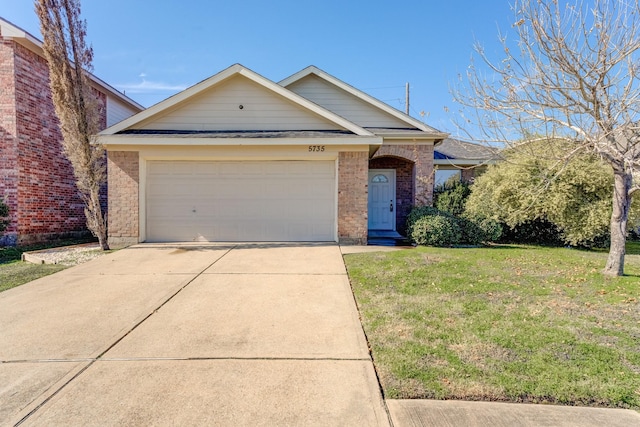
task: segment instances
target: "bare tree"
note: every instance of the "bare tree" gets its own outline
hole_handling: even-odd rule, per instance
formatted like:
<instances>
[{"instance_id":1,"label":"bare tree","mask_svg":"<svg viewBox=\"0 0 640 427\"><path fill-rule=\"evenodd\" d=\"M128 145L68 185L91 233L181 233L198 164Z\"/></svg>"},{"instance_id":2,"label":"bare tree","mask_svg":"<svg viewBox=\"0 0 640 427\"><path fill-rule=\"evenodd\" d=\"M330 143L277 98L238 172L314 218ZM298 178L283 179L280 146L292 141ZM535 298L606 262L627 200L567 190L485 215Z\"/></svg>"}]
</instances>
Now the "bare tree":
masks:
<instances>
[{"instance_id":1,"label":"bare tree","mask_svg":"<svg viewBox=\"0 0 640 427\"><path fill-rule=\"evenodd\" d=\"M640 24L640 0L594 0L590 1L516 0L513 8L515 15L513 30L516 36L515 47L505 35L500 36L503 51L497 59L478 44L475 49L485 68L485 73L472 64L453 97L463 105L464 127L477 126L487 140L509 144L525 135L540 135L550 140L560 137L572 141L571 148L561 160L568 160L579 151L591 151L606 161L612 168L614 179L610 250L604 273L612 276L623 275L628 215L632 196L640 187L633 179L640 169Z\"/></svg>"},{"instance_id":2,"label":"bare tree","mask_svg":"<svg viewBox=\"0 0 640 427\"><path fill-rule=\"evenodd\" d=\"M53 101L63 137L64 151L73 167L77 187L84 204L88 228L99 240L101 247L105 250L109 249L107 239L107 227L100 201L100 188L106 181L106 166L103 148L96 143L94 136L99 130L100 116L100 106L95 92L90 83L89 74L92 69L93 50L85 44L86 24L80 17L80 0L37 0L35 9L40 21L44 41L43 50L49 65L50 83Z\"/></svg>"}]
</instances>

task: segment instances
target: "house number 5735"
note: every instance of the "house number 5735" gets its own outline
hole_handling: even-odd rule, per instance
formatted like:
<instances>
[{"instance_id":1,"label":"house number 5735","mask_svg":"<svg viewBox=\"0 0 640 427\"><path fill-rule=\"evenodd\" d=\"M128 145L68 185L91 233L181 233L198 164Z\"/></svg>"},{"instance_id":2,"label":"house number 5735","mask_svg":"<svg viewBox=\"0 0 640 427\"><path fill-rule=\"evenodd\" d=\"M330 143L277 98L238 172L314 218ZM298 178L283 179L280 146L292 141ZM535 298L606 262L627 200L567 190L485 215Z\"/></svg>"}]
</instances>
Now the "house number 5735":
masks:
<instances>
[{"instance_id":1,"label":"house number 5735","mask_svg":"<svg viewBox=\"0 0 640 427\"><path fill-rule=\"evenodd\" d=\"M325 146L323 145L312 145L308 146L308 151L311 152L324 152L325 150Z\"/></svg>"}]
</instances>

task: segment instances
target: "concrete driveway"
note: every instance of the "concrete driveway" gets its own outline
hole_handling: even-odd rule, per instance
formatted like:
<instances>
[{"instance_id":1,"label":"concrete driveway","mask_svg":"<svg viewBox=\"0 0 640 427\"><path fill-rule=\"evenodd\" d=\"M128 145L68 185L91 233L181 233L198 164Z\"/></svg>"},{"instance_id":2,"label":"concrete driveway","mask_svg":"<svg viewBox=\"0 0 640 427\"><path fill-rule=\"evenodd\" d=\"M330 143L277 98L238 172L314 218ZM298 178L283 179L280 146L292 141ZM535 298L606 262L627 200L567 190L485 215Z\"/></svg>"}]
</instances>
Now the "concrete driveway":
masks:
<instances>
[{"instance_id":1,"label":"concrete driveway","mask_svg":"<svg viewBox=\"0 0 640 427\"><path fill-rule=\"evenodd\" d=\"M88 426L131 425L390 425L361 327L338 245L243 244L239 245L137 245L0 294L0 418L4 425Z\"/></svg>"}]
</instances>

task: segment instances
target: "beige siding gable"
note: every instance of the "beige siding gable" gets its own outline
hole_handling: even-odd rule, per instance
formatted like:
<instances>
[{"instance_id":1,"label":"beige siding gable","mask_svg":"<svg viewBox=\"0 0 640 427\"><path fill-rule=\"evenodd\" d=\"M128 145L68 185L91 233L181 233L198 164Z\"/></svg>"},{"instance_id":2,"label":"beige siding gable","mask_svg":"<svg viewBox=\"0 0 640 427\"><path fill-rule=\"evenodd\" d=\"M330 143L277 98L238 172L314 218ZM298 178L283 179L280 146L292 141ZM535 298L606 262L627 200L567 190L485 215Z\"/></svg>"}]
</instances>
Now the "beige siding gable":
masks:
<instances>
[{"instance_id":1,"label":"beige siding gable","mask_svg":"<svg viewBox=\"0 0 640 427\"><path fill-rule=\"evenodd\" d=\"M312 101L333 112L362 127L399 128L406 128L411 127L407 122L399 119L378 108L335 86L323 79L313 74L310 74L305 77L287 86L289 90Z\"/></svg>"},{"instance_id":2,"label":"beige siding gable","mask_svg":"<svg viewBox=\"0 0 640 427\"><path fill-rule=\"evenodd\" d=\"M133 126L132 129L162 130L209 130L213 131L288 130L343 130L343 128L311 111L300 106L242 75L236 75L176 105Z\"/></svg>"}]
</instances>

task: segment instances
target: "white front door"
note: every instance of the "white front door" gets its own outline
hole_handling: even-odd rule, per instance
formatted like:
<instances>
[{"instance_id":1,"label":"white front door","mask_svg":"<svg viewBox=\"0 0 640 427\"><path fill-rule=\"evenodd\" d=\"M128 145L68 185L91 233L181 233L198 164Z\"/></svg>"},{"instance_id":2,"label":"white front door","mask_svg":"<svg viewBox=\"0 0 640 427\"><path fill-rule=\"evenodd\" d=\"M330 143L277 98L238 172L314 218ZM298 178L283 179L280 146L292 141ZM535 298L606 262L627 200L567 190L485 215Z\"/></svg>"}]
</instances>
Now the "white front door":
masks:
<instances>
[{"instance_id":1,"label":"white front door","mask_svg":"<svg viewBox=\"0 0 640 427\"><path fill-rule=\"evenodd\" d=\"M395 191L396 187L395 182L395 170L391 169L369 169L368 204L368 228L371 230L396 230L395 195Z\"/></svg>"}]
</instances>

